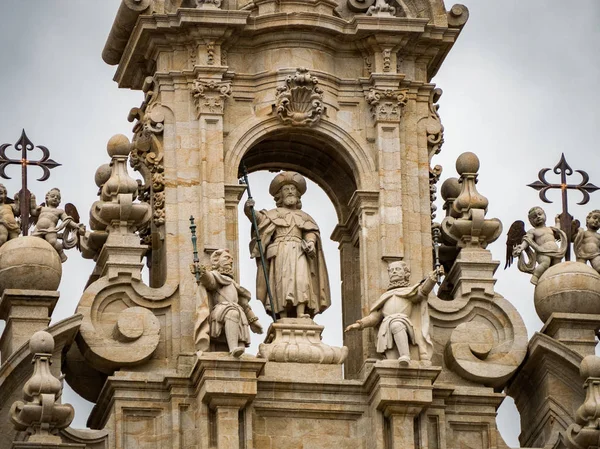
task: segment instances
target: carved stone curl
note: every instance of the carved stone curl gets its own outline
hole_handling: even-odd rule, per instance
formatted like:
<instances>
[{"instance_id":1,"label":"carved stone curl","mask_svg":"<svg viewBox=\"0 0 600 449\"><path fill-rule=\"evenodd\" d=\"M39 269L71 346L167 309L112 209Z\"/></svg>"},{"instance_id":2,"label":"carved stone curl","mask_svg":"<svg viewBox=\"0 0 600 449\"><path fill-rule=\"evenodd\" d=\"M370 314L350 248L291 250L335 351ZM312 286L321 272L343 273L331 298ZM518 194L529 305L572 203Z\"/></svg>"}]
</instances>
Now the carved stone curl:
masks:
<instances>
[{"instance_id":1,"label":"carved stone curl","mask_svg":"<svg viewBox=\"0 0 600 449\"><path fill-rule=\"evenodd\" d=\"M202 114L224 114L224 105L225 99L231 96L232 91L230 82L226 82L214 80L206 80L198 79L194 81L194 85L192 89L192 94L194 98L198 117Z\"/></svg>"},{"instance_id":2,"label":"carved stone curl","mask_svg":"<svg viewBox=\"0 0 600 449\"><path fill-rule=\"evenodd\" d=\"M444 128L441 122L440 116L438 112L439 106L437 103L443 92L441 88L436 88L431 92L429 102L429 114L426 120L426 126L429 160L431 161L432 157L440 152L444 141Z\"/></svg>"},{"instance_id":3,"label":"carved stone curl","mask_svg":"<svg viewBox=\"0 0 600 449\"><path fill-rule=\"evenodd\" d=\"M196 0L196 4L198 8L203 9L217 9L221 8L222 0Z\"/></svg>"},{"instance_id":4,"label":"carved stone curl","mask_svg":"<svg viewBox=\"0 0 600 449\"><path fill-rule=\"evenodd\" d=\"M29 344L34 366L33 373L23 388L25 402L18 401L13 404L10 410L10 418L16 430L28 432L27 441L31 443L62 444L62 440L56 433L61 429L68 427L74 418L74 408L69 404L61 404L60 399L63 387L62 381L54 376L50 371L50 366L54 349L54 339L50 334L44 331L38 331L32 336Z\"/></svg>"},{"instance_id":5,"label":"carved stone curl","mask_svg":"<svg viewBox=\"0 0 600 449\"><path fill-rule=\"evenodd\" d=\"M502 232L502 223L497 219L485 219L489 200L477 191L476 184L479 167L479 161L475 153L465 152L457 160L456 167L460 176L461 190L449 210L451 214L442 221L441 228L445 238L451 242L455 242L457 247L473 247L486 248L488 244L496 240Z\"/></svg>"},{"instance_id":6,"label":"carved stone curl","mask_svg":"<svg viewBox=\"0 0 600 449\"><path fill-rule=\"evenodd\" d=\"M402 115L402 111L408 100L408 89L396 90L389 89L383 90L375 88L371 88L368 93L366 93L365 98L370 107L370 109L372 116L375 121L399 121Z\"/></svg>"},{"instance_id":7,"label":"carved stone curl","mask_svg":"<svg viewBox=\"0 0 600 449\"><path fill-rule=\"evenodd\" d=\"M566 446L570 449L586 449L592 447L597 447L600 439L600 358L594 355L591 355L584 358L580 367L581 378L585 379L584 388L586 391L586 396L584 401L575 414L576 423L571 424L565 431L565 440Z\"/></svg>"},{"instance_id":8,"label":"carved stone curl","mask_svg":"<svg viewBox=\"0 0 600 449\"><path fill-rule=\"evenodd\" d=\"M288 124L294 126L313 126L318 122L324 112L323 99L323 91L318 86L319 81L316 77L311 75L308 69L304 68L298 68L295 75L287 76L285 85L277 87L275 111L284 124Z\"/></svg>"},{"instance_id":9,"label":"carved stone curl","mask_svg":"<svg viewBox=\"0 0 600 449\"><path fill-rule=\"evenodd\" d=\"M375 5L369 7L367 11L367 15L372 16L370 15L379 16L395 16L396 12L396 8L390 5L384 0L376 0Z\"/></svg>"}]
</instances>

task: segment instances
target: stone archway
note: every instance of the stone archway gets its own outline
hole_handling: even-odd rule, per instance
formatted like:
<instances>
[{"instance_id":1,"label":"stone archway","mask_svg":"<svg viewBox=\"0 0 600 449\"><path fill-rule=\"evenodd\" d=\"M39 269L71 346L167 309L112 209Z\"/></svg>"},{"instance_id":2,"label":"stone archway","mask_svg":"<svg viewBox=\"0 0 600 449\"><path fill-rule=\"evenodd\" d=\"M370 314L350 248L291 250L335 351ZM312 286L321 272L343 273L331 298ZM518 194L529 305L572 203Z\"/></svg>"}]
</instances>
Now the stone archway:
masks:
<instances>
[{"instance_id":1,"label":"stone archway","mask_svg":"<svg viewBox=\"0 0 600 449\"><path fill-rule=\"evenodd\" d=\"M365 260L361 264L359 221L357 217L357 196L366 192L359 187L363 185L370 186L371 178L377 175L375 165L366 152L357 145L353 149L346 146L349 136L340 129L329 124L329 132L324 132L321 126L317 129L284 127L272 122L261 126L263 132L247 132L245 136L236 141L236 145L226 157L226 171L235 166L238 171L235 176L230 172L229 177L239 177L242 161L249 173L261 170L292 170L300 173L320 186L332 201L337 214L337 225L331 238L338 243L340 262L342 325L346 326L362 316L363 303L369 301L364 297ZM367 355L363 349L368 347L365 340L369 338L369 332L344 335L344 344L352 349L344 368L348 377L355 377ZM231 195L228 208L234 205L233 196L239 199L239 195ZM232 183L228 183L230 190L240 192ZM229 243L230 247L239 247L238 241ZM368 191L375 196L376 202L377 192ZM233 210L227 216L233 218Z\"/></svg>"}]
</instances>

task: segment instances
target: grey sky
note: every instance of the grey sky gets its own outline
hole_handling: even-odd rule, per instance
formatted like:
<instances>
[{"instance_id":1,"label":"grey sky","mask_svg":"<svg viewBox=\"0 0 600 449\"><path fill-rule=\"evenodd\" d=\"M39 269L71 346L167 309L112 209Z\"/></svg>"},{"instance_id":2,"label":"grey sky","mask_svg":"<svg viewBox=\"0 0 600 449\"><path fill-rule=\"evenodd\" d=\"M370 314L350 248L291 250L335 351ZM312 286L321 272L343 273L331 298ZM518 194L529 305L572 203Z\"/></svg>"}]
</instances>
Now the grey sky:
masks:
<instances>
[{"instance_id":1,"label":"grey sky","mask_svg":"<svg viewBox=\"0 0 600 449\"><path fill-rule=\"evenodd\" d=\"M593 182L600 186L600 154L596 149L600 96L597 84L600 77L600 1L580 0L568 3L556 0L498 1L464 0L470 11L470 19L434 81L445 91L440 101L440 112L445 129L445 144L432 163L444 166L443 179L455 175L454 162L462 151L475 151L482 160L478 188L490 201L488 217L500 217L506 230L515 219L526 219L527 209L540 203L536 191L524 186L535 180L540 167L554 167L563 151L573 168L587 170ZM87 218L90 205L97 197L93 178L96 167L108 160L105 150L107 140L116 132L131 136L131 124L126 121L129 109L142 101L140 93L120 90L112 80L114 68L103 63L100 55L120 0L2 0L3 25L0 29L0 62L0 143L15 143L24 127L33 143L48 146L54 159L64 165L53 170L49 181L44 184L32 182L30 188L40 199L53 185L62 189L63 202L75 202L83 218ZM524 318L530 335L542 326L533 308L533 290L527 276L514 269L509 272L498 271L496 289L516 306ZM64 318L73 312L93 265L71 250L61 285L61 298L54 317ZM335 222L333 211L322 206L323 199L311 196L304 203L306 210L316 218L328 239ZM341 344L341 315L339 311L339 294L333 294L338 306L318 320L327 326L326 341L331 344ZM251 179L258 206L271 208L272 200L265 194L269 179L256 175ZM502 419L503 433L510 445L516 446L516 415ZM588 207L573 206L572 213L581 220L589 210L600 207L600 192L593 195ZM332 245L326 256L333 282L339 259L336 244ZM548 196L556 203L544 206L550 219L559 211L560 200L557 192ZM495 259L503 261L505 236L491 246ZM11 195L18 190L18 167L8 170L15 179L5 182ZM243 269L242 283L250 289L254 286L252 266ZM243 260L249 231L241 228L240 236ZM575 193L571 198L572 206L580 199ZM85 420L78 414L77 424ZM265 328L269 321L263 317Z\"/></svg>"}]
</instances>

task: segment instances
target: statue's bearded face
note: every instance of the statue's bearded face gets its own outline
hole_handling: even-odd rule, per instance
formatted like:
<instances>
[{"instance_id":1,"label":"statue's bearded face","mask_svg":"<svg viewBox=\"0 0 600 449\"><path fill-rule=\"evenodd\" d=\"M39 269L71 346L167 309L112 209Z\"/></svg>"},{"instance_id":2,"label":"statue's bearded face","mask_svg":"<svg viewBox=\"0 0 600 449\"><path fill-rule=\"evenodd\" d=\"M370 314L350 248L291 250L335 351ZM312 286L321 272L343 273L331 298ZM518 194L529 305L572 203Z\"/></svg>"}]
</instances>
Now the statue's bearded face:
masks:
<instances>
[{"instance_id":1,"label":"statue's bearded face","mask_svg":"<svg viewBox=\"0 0 600 449\"><path fill-rule=\"evenodd\" d=\"M390 285L395 287L400 286L404 286L408 285L410 275L410 271L408 270L406 265L402 262L394 262L389 264L388 270Z\"/></svg>"},{"instance_id":2,"label":"statue's bearded face","mask_svg":"<svg viewBox=\"0 0 600 449\"><path fill-rule=\"evenodd\" d=\"M291 184L285 184L281 189L281 194L284 207L295 207L299 200L300 196L298 190L295 185Z\"/></svg>"},{"instance_id":3,"label":"statue's bearded face","mask_svg":"<svg viewBox=\"0 0 600 449\"><path fill-rule=\"evenodd\" d=\"M233 257L227 252L223 252L219 258L217 264L217 270L221 273L227 275L233 275Z\"/></svg>"}]
</instances>

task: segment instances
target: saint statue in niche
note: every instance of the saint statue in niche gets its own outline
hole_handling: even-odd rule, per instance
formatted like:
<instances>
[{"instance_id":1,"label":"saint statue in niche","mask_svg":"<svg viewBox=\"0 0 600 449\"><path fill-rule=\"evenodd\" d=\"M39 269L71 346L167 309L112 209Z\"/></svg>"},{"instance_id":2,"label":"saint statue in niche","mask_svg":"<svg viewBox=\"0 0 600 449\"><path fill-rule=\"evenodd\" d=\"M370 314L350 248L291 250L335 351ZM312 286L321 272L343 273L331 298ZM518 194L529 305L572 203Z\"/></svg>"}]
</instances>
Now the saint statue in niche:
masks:
<instances>
[{"instance_id":1,"label":"saint statue in niche","mask_svg":"<svg viewBox=\"0 0 600 449\"><path fill-rule=\"evenodd\" d=\"M328 277L318 225L311 216L302 210L301 196L307 191L306 181L300 174L293 172L281 172L271 182L269 190L276 203L276 209L256 211L257 226L263 245L269 282L276 314L283 317L311 318L327 309L331 303ZM251 257L258 259L256 294L269 312L271 308L268 296L265 278L260 261L256 238L253 236L250 246ZM250 220L254 201L250 198L243 207L246 215Z\"/></svg>"}]
</instances>

